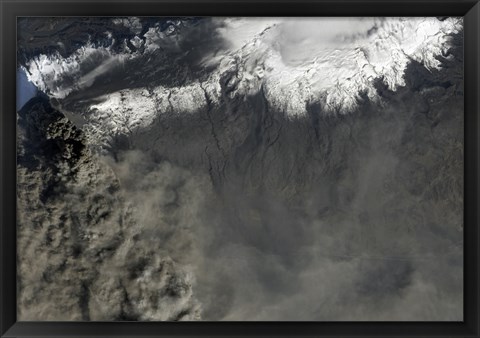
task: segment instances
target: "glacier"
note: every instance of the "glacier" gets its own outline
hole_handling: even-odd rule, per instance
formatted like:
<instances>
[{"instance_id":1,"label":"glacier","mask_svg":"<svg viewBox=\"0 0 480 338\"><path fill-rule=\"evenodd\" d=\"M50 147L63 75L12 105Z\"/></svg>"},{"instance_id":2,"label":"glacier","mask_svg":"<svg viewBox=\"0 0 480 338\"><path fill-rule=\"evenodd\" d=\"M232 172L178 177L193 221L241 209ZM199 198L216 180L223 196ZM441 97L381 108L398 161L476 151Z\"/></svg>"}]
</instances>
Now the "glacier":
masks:
<instances>
[{"instance_id":1,"label":"glacier","mask_svg":"<svg viewBox=\"0 0 480 338\"><path fill-rule=\"evenodd\" d=\"M458 33L462 26L462 18L451 18L441 21L435 18L376 18L364 19L348 18L331 20L327 18L304 20L282 18L276 19L255 19L255 24L246 19L231 19L215 18L223 22L217 33L229 43L216 57L209 55L198 61L207 66L214 64L215 68L203 85L216 86L218 95L218 79L230 72L235 71L235 77L230 85L235 87L231 95L257 92L263 85L270 103L291 116L304 115L308 104L320 101L327 112L349 112L357 107L360 94L366 94L370 100L379 100L374 85L375 80L381 80L392 90L405 85L403 77L406 66L412 60L419 62L429 69L439 69L442 58L451 46L449 41L452 34ZM100 77L113 67L118 69L131 59L141 57L148 62L148 55L159 49L176 50L179 37L162 31L158 28L151 28L142 36L136 35L131 42L138 47L144 45L142 52L132 52L126 45L122 53L114 52L108 47L97 48L90 43L80 48L66 59L57 53L52 55L41 54L27 63L28 77L35 85L55 98L64 98L72 91L79 91L92 85L96 77ZM83 72L82 65L95 61L96 66L87 73ZM350 31L343 27L351 26ZM190 110L196 108L194 103Z\"/></svg>"}]
</instances>

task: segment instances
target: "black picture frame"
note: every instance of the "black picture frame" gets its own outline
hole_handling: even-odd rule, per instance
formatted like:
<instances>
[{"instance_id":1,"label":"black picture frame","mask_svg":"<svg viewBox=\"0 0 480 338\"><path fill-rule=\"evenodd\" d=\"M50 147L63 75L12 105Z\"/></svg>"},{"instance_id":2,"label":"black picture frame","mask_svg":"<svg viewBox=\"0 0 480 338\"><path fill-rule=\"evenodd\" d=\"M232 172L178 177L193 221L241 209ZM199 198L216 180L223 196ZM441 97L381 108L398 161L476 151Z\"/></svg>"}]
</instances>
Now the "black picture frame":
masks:
<instances>
[{"instance_id":1,"label":"black picture frame","mask_svg":"<svg viewBox=\"0 0 480 338\"><path fill-rule=\"evenodd\" d=\"M78 1L38 0L0 0L0 33L1 37L0 100L1 104L0 139L0 223L1 239L0 260L1 264L0 281L0 331L1 337L126 337L206 336L211 337L335 336L348 337L397 337L401 336L422 337L444 336L449 337L479 337L479 248L479 212L478 177L479 145L480 47L480 2L473 0L327 0L282 0L278 1L268 0L165 0ZM465 143L464 238L464 322L186 322L17 322L16 317L16 128L15 105L16 61L16 17L21 16L153 16L157 15L180 16L464 16Z\"/></svg>"}]
</instances>

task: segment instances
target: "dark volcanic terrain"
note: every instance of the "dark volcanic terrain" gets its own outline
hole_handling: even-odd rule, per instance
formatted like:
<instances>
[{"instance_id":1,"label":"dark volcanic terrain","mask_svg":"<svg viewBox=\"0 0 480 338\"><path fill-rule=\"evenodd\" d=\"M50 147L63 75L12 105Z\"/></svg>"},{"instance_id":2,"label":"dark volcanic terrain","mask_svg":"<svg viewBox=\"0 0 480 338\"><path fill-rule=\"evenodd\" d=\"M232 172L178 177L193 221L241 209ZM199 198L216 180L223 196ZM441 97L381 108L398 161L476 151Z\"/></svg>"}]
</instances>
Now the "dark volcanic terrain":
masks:
<instances>
[{"instance_id":1,"label":"dark volcanic terrain","mask_svg":"<svg viewBox=\"0 0 480 338\"><path fill-rule=\"evenodd\" d=\"M199 66L195 61L211 54L212 45L222 51L226 42L210 32L219 25L192 18L183 20L146 18L116 24L106 19L38 19L19 20L19 63L28 70L31 61L42 55L67 59L80 47L94 40L96 48L112 44L109 53L121 53L126 46L139 56L99 70L112 55L100 54L81 62L82 71L61 73L45 90L27 103L18 113L18 302L20 320L392 320L463 321L463 32L453 35L450 49L438 57L441 69L431 69L411 58L403 74L404 84L393 90L378 77L373 84L376 100L361 91L353 112L333 111L321 100L305 104L305 113L293 116L271 101L272 88L258 80L248 92L241 91L248 61L239 61L212 83L212 68ZM160 35L160 48L148 54L146 44L135 48L133 38L147 34L152 28ZM97 74L89 85L80 85L91 72ZM66 96L55 94L68 87Z\"/></svg>"}]
</instances>

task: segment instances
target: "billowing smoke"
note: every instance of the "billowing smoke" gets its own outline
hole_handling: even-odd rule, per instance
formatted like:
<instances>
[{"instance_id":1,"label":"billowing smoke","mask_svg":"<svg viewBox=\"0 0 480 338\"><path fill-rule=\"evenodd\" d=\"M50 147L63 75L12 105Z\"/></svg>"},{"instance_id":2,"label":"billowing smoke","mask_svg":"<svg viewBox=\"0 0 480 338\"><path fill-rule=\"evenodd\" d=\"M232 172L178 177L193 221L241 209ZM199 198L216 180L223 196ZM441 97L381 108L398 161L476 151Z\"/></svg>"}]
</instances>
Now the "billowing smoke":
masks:
<instances>
[{"instance_id":1,"label":"billowing smoke","mask_svg":"<svg viewBox=\"0 0 480 338\"><path fill-rule=\"evenodd\" d=\"M169 255L181 252L189 242L187 238L182 240L182 228L191 214L168 206L179 198L183 202L186 197L185 189L190 189L191 179L165 164L153 173L144 177L133 175L126 163L144 165L142 174L149 168L147 163L130 153L122 166L115 166L116 172L88 149L82 132L58 112L51 108L45 98L39 97L29 102L19 113L18 192L18 286L19 292L18 307L20 320L182 320L199 318L200 306L192 293L194 278L187 266L179 266L178 261L182 258ZM187 198L195 198L190 193Z\"/></svg>"}]
</instances>

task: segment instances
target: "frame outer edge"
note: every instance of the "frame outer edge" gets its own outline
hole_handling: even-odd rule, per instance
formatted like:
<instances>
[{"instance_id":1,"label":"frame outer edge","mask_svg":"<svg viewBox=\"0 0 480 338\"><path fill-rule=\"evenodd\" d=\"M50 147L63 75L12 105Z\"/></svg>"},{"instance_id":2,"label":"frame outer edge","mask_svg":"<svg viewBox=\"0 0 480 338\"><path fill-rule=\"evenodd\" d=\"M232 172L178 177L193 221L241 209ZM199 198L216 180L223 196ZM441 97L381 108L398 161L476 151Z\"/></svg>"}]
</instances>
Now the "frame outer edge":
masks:
<instances>
[{"instance_id":1,"label":"frame outer edge","mask_svg":"<svg viewBox=\"0 0 480 338\"><path fill-rule=\"evenodd\" d=\"M0 238L1 243L0 254L0 267L2 267L0 270L0 335L4 335L7 329L5 326L3 313L5 312L4 303L4 282L3 284L4 276L3 268L4 262L4 247L3 242L5 238L3 228L4 230L3 213L3 202L4 196L3 181L4 177L3 173L3 169L4 168L0 167ZM4 42L3 37L3 12L4 14L3 5L3 1L0 0L0 16L1 20L0 29L0 55L3 55L3 46ZM0 66L0 109L4 110L3 87L3 83L4 79L3 74L3 62ZM3 122L1 119L4 116L0 113L0 129L2 133L0 136L0 166L4 163L3 154L3 149L4 145L3 140Z\"/></svg>"},{"instance_id":2,"label":"frame outer edge","mask_svg":"<svg viewBox=\"0 0 480 338\"><path fill-rule=\"evenodd\" d=\"M5 314L8 310L5 303L6 286L4 282L6 276L3 267L5 266L6 260L5 244L6 238L4 228L5 230L4 211L4 201L5 195L4 182L5 178L4 167L4 153L5 149L4 134L5 125L3 117L4 117L3 111L5 111L4 88L4 80L5 82L3 71L5 60L0 65L0 113L0 191L0 241L1 245L0 252L0 262L1 266L0 277L0 332L1 336L7 331L8 327ZM0 46L0 55L3 55L4 45L3 32L3 28L5 20L4 2L0 0Z\"/></svg>"},{"instance_id":3,"label":"frame outer edge","mask_svg":"<svg viewBox=\"0 0 480 338\"><path fill-rule=\"evenodd\" d=\"M464 81L466 89L465 94L465 128L464 157L465 178L470 180L468 185L464 184L464 254L464 322L467 326L471 336L478 337L480 332L479 320L478 316L480 309L479 299L480 293L480 270L478 266L480 259L479 255L480 235L479 227L480 219L479 183L480 179L479 164L480 152L480 101L479 97L480 83L480 4L478 1L464 16ZM465 296L468 291L469 297Z\"/></svg>"},{"instance_id":4,"label":"frame outer edge","mask_svg":"<svg viewBox=\"0 0 480 338\"><path fill-rule=\"evenodd\" d=\"M13 310L7 307L6 299L12 291L5 281L7 273L12 268L7 267L12 258L8 257L12 232L15 234L15 229L7 231L7 219L6 213L10 214L15 211L8 208L12 202L7 200L10 195L7 190L11 186L15 187L16 182L7 181L6 173L17 162L9 163L11 152L8 144L12 131L8 131L8 124L10 112L10 98L6 96L5 91L12 72L15 76L15 70L8 69L6 61L2 59L0 70L0 203L0 260L2 267L0 274L0 337L14 337L18 336L29 337L46 336L41 331L24 333L18 330L18 323L14 326L16 318L15 313L8 313ZM480 55L480 40L478 31L480 27L480 3L476 2L465 16L466 20L470 20L470 27L474 27L477 31L470 43L474 43L475 48L469 47L470 59L464 63L464 67L469 67L469 73L465 73L465 83L475 84L469 93L468 100L465 96L466 109L476 113L470 121L470 125L465 125L465 130L473 131L473 137L469 138L471 147L468 151L468 155L474 155L467 161L467 150L466 153L465 168L470 167L471 184L465 187L465 195L473 196L474 200L468 205L476 209L469 211L469 219L477 224L472 224L475 228L464 241L465 245L473 242L471 257L465 257L465 268L470 268L472 264L477 263L480 241L478 227L480 218L477 210L480 206L478 199L478 186L480 175L478 168L480 153L480 138L478 134L480 127L479 109L480 105L479 94L480 69L479 65ZM7 44L3 38L8 34L8 23L13 20L10 16L14 15L11 6L15 2L7 0L0 0L0 38L0 56L7 48ZM477 267L469 276L474 284L472 289L475 293L471 301L477 313L473 313L473 317L478 314L479 307L478 298L480 289L478 283L480 275ZM478 337L480 330L478 318L467 317L467 313L464 313L465 322L468 326L469 332L464 336L473 337ZM458 0L459 5L474 3L470 0ZM65 332L63 336L75 336L74 332ZM108 334L103 337L115 337L115 335ZM40 5L43 1L31 1ZM122 334L117 336L134 337ZM407 0L405 6L412 1ZM50 3L60 3L54 0ZM79 2L66 0L65 2ZM58 333L51 336L59 336ZM83 333L77 336L85 336Z\"/></svg>"},{"instance_id":5,"label":"frame outer edge","mask_svg":"<svg viewBox=\"0 0 480 338\"><path fill-rule=\"evenodd\" d=\"M475 305L473 307L476 311L477 319L472 324L476 336L479 337L480 333L480 322L479 318L480 308L479 300L480 296L480 287L479 283L480 279L480 270L478 265L480 261L479 253L480 254L479 246L480 244L480 205L479 192L480 174L479 170L480 154L480 97L479 99L480 92L480 1L475 6L471 11L475 15L476 29L475 41L476 47L474 56L476 67L474 77L475 75L476 93L471 91L475 101L476 129L476 155L471 157L475 162L475 180L474 184L475 190L475 199L476 205L473 207L476 213L475 218L476 224L470 228L476 230L476 236L472 236L476 242L475 245L470 246L475 249L471 256L475 255L477 267L476 275L471 276L470 282L476 285L476 292L472 292L472 296L475 297L474 301Z\"/></svg>"},{"instance_id":6,"label":"frame outer edge","mask_svg":"<svg viewBox=\"0 0 480 338\"><path fill-rule=\"evenodd\" d=\"M476 63L476 93L474 93L476 108L476 115L477 119L476 130L476 152L475 161L476 183L475 181L476 188L475 192L476 204L475 208L476 212L476 227L472 227L476 230L476 245L472 245L475 249L475 253L477 268L476 275L474 281L476 288L476 300L475 298L476 306L476 311L477 317L476 319L475 334L478 338L480 334L480 319L478 318L480 315L480 269L478 265L480 262L480 248L479 250L480 242L480 202L479 193L480 189L479 185L480 181L480 173L479 169L480 155L480 83L480 2L477 2L474 8L476 20L476 51L475 55Z\"/></svg>"},{"instance_id":7,"label":"frame outer edge","mask_svg":"<svg viewBox=\"0 0 480 338\"><path fill-rule=\"evenodd\" d=\"M12 14L12 2L0 0L0 51L2 58L0 64L0 187L0 241L1 245L0 252L0 262L1 266L0 279L0 332L2 336L16 324L16 127L12 129L12 125L16 126L15 97L7 93L12 87L16 87L15 82L16 67L11 65L4 56L9 47L9 37L16 32L9 32L8 27L16 19ZM16 41L16 36L13 41Z\"/></svg>"}]
</instances>

